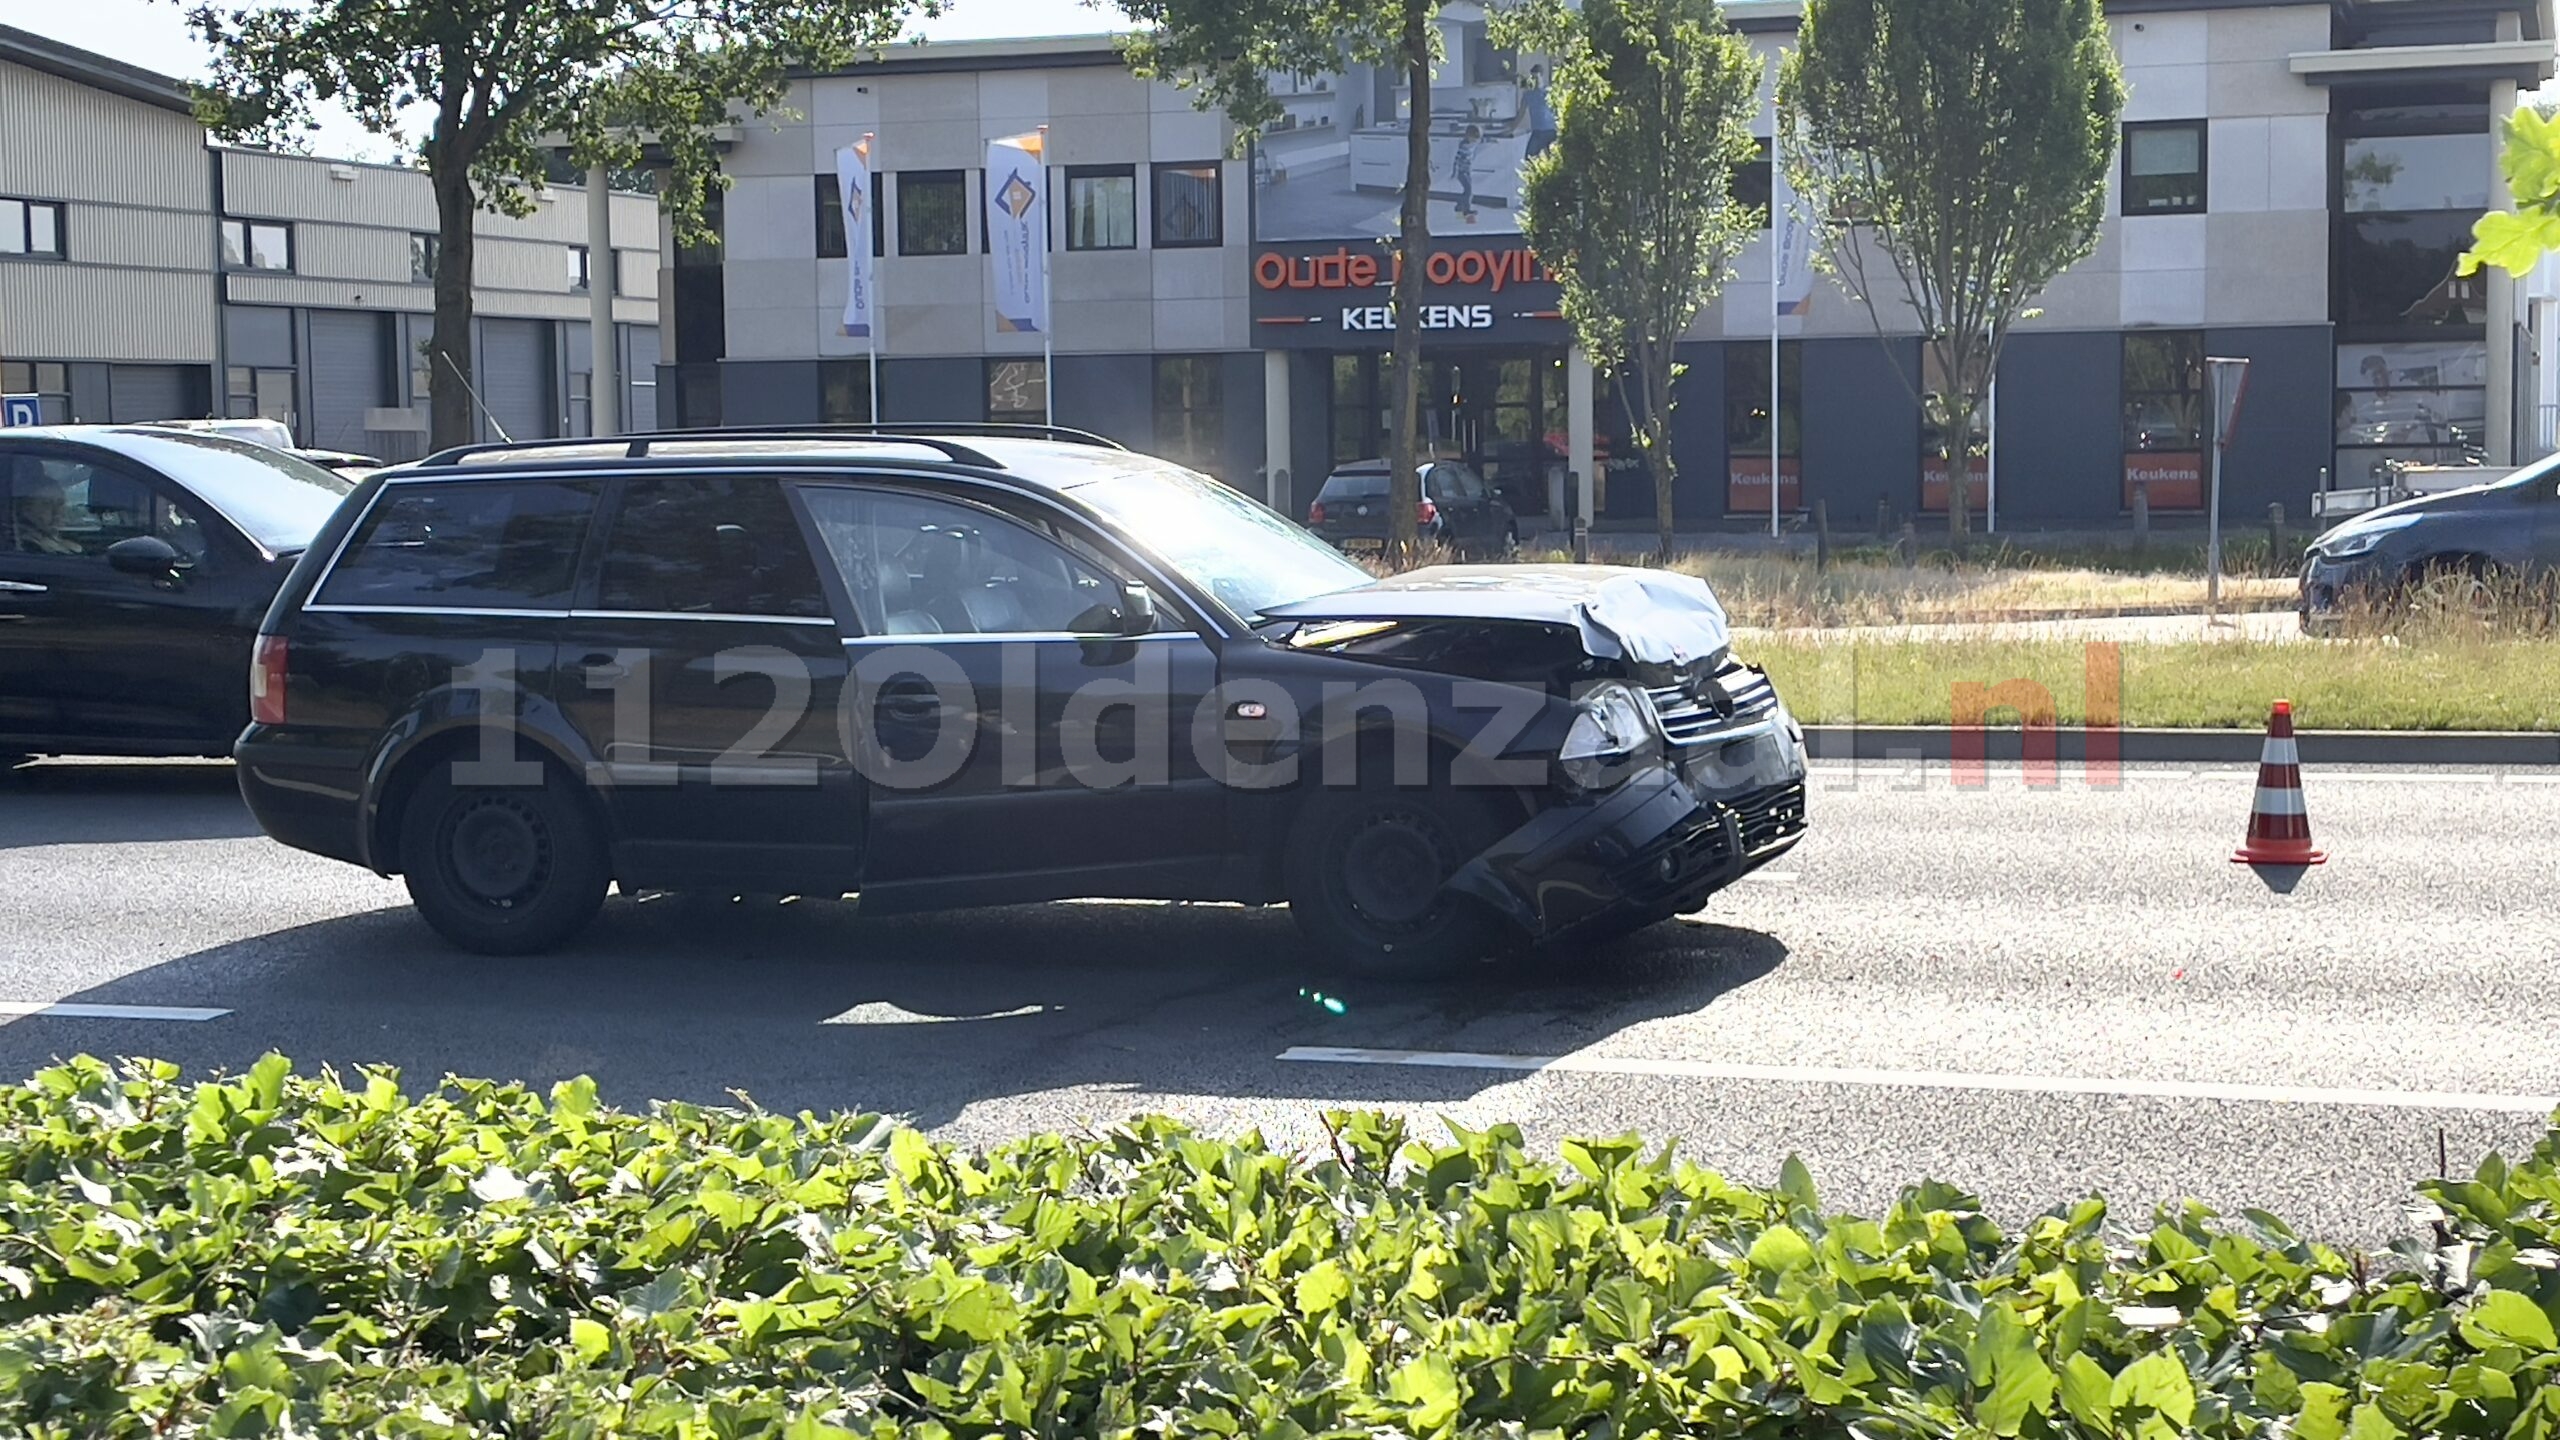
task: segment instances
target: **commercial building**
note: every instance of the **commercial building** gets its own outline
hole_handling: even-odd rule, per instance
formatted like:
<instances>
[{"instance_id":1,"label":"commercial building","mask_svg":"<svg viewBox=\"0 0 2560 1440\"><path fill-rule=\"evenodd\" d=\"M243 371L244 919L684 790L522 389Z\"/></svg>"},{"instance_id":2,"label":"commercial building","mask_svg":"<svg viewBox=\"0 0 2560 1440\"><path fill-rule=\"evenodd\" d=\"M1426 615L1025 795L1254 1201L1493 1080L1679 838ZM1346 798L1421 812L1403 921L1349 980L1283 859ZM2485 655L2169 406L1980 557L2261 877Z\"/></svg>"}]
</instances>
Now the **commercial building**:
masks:
<instances>
[{"instance_id":1,"label":"commercial building","mask_svg":"<svg viewBox=\"0 0 2560 1440\"><path fill-rule=\"evenodd\" d=\"M685 423L859 419L869 414L868 342L843 334L844 240L833 152L872 135L871 243L886 318L879 389L884 419L1039 419L1051 383L1057 420L1189 459L1297 514L1333 464L1384 449L1391 235L1410 107L1393 73L1362 70L1282 86L1284 116L1238 161L1227 124L1172 87L1128 75L1108 39L917 46L795 86L792 119L743 127L730 153L725 246L675 256L671 369ZM2129 86L2122 150L2097 251L2057 280L2013 337L1997 383L1995 507L2002 526L2113 527L2143 498L2154 516L2199 512L2204 500L2207 356L2249 359L2247 402L2227 458L2225 512L2306 514L2311 491L2397 461L2517 461L2548 447L2533 322L2552 316L2497 274L2456 274L2472 220L2502 199L2495 157L2515 97L2554 72L2550 0L2110 0L2106 16ZM1441 9L1444 57L1431 94L1433 189L1424 422L1431 444L1475 457L1529 509L1558 510L1566 471L1588 475L1597 519L1650 525L1653 501L1619 396L1581 360L1515 221L1518 163L1552 134L1543 62L1491 44L1484 5L1462 0ZM1917 331L1879 342L1865 307L1822 278L1775 320L1766 232L1689 336L1673 429L1683 528L1765 527L1773 497L1783 517L1823 500L1836 526L1914 517L1945 505ZM1042 366L1042 337L1000 331L986 298L982 163L987 140L1044 125L1053 202L1054 376ZM1772 70L1799 22L1795 0L1731 0L1725 10ZM1738 178L1746 196L1767 194L1766 161ZM1779 331L1775 438L1771 426L1771 330Z\"/></svg>"},{"instance_id":2,"label":"commercial building","mask_svg":"<svg viewBox=\"0 0 2560 1440\"><path fill-rule=\"evenodd\" d=\"M0 28L0 392L38 394L48 422L113 422L255 414L286 421L305 445L405 459L424 452L436 217L428 180L416 170L213 145L195 118L183 83L11 28ZM475 364L482 432L525 437L586 433L591 372L590 284L613 284L614 343L623 359L625 429L654 423L660 218L647 195L613 195L610 257L590 256L586 206L572 194L545 198L529 218L482 214L477 227Z\"/></svg>"}]
</instances>

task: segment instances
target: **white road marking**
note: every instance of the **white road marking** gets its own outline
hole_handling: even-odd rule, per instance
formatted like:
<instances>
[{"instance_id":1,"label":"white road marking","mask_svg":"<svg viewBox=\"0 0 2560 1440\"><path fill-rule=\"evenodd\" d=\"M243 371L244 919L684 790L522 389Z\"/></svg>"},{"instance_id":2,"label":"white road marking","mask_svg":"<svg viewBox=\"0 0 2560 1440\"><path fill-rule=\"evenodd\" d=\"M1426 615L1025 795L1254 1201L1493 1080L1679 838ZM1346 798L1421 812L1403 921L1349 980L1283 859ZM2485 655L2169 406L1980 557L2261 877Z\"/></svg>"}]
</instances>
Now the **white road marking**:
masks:
<instances>
[{"instance_id":1,"label":"white road marking","mask_svg":"<svg viewBox=\"0 0 2560 1440\"><path fill-rule=\"evenodd\" d=\"M1548 1056L1295 1045L1277 1057L1284 1061L1418 1068L1445 1068L1530 1073L1548 1071L1674 1078L1889 1087L2386 1108L2486 1111L2546 1116L2560 1106L2560 1096L2255 1085L2116 1077L2080 1077L1744 1064L1661 1058L1578 1055Z\"/></svg>"},{"instance_id":2,"label":"white road marking","mask_svg":"<svg viewBox=\"0 0 2560 1440\"><path fill-rule=\"evenodd\" d=\"M222 1008L122 1005L73 1002L17 1001L0 1000L0 1017L32 1017L197 1022L209 1021L230 1014L230 1010Z\"/></svg>"}]
</instances>

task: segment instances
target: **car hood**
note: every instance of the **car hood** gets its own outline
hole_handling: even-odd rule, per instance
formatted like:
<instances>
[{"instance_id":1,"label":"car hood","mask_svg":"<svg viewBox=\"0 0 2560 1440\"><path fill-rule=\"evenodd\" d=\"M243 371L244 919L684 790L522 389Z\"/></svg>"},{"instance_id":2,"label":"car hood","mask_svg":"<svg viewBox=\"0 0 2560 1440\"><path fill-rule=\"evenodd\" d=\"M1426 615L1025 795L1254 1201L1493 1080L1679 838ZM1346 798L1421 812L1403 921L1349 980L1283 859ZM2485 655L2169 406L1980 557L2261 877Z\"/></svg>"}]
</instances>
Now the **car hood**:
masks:
<instances>
[{"instance_id":1,"label":"car hood","mask_svg":"<svg viewBox=\"0 0 2560 1440\"><path fill-rule=\"evenodd\" d=\"M1730 644L1730 630L1722 607L1704 580L1667 571L1607 566L1558 564L1554 565L1455 565L1430 567L1390 577L1372 584L1274 607L1265 613L1275 618L1308 621L1381 621L1435 619L1480 619L1558 625L1576 630L1590 655L1641 664L1684 666L1720 653Z\"/></svg>"},{"instance_id":2,"label":"car hood","mask_svg":"<svg viewBox=\"0 0 2560 1440\"><path fill-rule=\"evenodd\" d=\"M2320 534L2313 544L2323 547L2373 529L2395 530L2408 523L2428 516L2469 514L2495 510L2519 501L2519 487L2505 480L2404 499L2357 515Z\"/></svg>"}]
</instances>

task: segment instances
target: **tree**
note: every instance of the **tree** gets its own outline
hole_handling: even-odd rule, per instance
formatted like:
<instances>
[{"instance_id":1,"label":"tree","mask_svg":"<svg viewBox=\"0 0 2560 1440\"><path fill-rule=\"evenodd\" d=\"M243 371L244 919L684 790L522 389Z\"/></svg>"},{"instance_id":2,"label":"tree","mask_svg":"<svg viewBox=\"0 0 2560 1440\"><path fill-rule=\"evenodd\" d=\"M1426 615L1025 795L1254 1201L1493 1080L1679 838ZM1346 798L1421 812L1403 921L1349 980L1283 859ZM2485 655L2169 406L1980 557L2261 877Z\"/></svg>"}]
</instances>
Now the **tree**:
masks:
<instances>
[{"instance_id":1,"label":"tree","mask_svg":"<svg viewBox=\"0 0 2560 1440\"><path fill-rule=\"evenodd\" d=\"M1556 141L1524 167L1522 230L1560 286L1563 312L1593 362L1639 382L1645 413L1640 441L1652 468L1661 555L1672 553L1675 463L1668 435L1678 339L1724 283L1730 261L1760 222L1760 213L1731 199L1730 175L1755 149L1749 123L1757 107L1759 70L1748 43L1728 30L1714 0L1582 0L1578 14L1564 17L1543 46L1553 54Z\"/></svg>"},{"instance_id":2,"label":"tree","mask_svg":"<svg viewBox=\"0 0 2560 1440\"><path fill-rule=\"evenodd\" d=\"M2469 276L2488 263L2520 278L2533 270L2544 254L2560 249L2560 122L2546 100L2517 110L2510 116L2500 165L2511 194L2513 209L2488 212L2475 222L2473 246L2459 259L2459 274Z\"/></svg>"},{"instance_id":3,"label":"tree","mask_svg":"<svg viewBox=\"0 0 2560 1440\"><path fill-rule=\"evenodd\" d=\"M1366 64L1403 72L1409 97L1405 166L1394 255L1393 399L1390 442L1389 549L1409 557L1416 544L1420 493L1416 448L1421 352L1421 301L1429 250L1430 118L1438 0L1118 0L1118 7L1144 28L1126 43L1125 53L1138 75L1171 79L1204 108L1222 108L1243 143L1282 114L1268 84L1274 74L1310 79L1339 73L1346 64Z\"/></svg>"},{"instance_id":4,"label":"tree","mask_svg":"<svg viewBox=\"0 0 2560 1440\"><path fill-rule=\"evenodd\" d=\"M1807 0L1797 46L1784 63L1778 98L1782 160L1810 215L1827 218L1820 243L1823 260L1866 307L1880 337L1890 333L1875 296L1887 270L1934 353L1947 395L1941 435L1970 435L2011 328L2054 277L2095 248L2119 132L2124 84L2096 0ZM1968 447L1948 445L1949 533L1961 537L1968 529Z\"/></svg>"},{"instance_id":5,"label":"tree","mask_svg":"<svg viewBox=\"0 0 2560 1440\"><path fill-rule=\"evenodd\" d=\"M714 135L739 107L759 115L781 103L791 68L839 66L895 38L911 10L933 11L935 0L311 0L299 5L240 5L182 0L190 27L216 52L211 83L199 93L200 118L220 135L289 145L314 127L312 104L334 101L375 132L412 145L431 183L439 220L430 364L431 440L438 447L467 443L472 436L471 355L475 215L485 208L517 216L530 214L545 177L544 136L564 136L574 165L627 169L642 162L644 141L667 172L658 197L685 239L705 238L700 219L709 187L720 184ZM409 134L410 115L431 113L422 137Z\"/></svg>"}]
</instances>

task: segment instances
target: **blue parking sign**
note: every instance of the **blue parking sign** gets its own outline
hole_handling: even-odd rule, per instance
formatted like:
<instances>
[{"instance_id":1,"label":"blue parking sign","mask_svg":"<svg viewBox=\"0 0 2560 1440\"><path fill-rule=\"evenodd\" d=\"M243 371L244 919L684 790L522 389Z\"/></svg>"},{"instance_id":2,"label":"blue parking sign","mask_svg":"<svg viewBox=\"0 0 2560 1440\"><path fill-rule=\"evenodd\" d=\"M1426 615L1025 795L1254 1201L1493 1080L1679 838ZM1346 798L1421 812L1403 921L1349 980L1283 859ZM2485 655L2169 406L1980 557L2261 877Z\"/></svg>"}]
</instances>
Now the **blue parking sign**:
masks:
<instances>
[{"instance_id":1,"label":"blue parking sign","mask_svg":"<svg viewBox=\"0 0 2560 1440\"><path fill-rule=\"evenodd\" d=\"M36 426L42 424L39 397L33 394L13 394L0 397L0 427Z\"/></svg>"}]
</instances>

